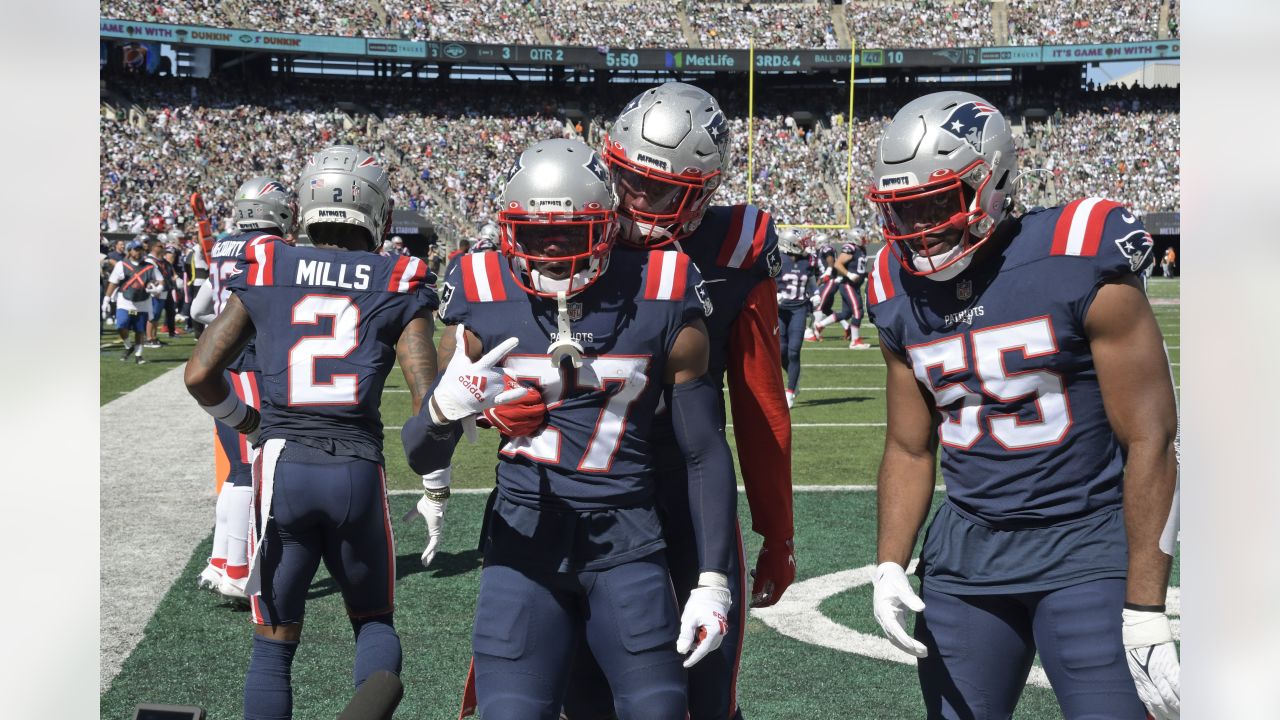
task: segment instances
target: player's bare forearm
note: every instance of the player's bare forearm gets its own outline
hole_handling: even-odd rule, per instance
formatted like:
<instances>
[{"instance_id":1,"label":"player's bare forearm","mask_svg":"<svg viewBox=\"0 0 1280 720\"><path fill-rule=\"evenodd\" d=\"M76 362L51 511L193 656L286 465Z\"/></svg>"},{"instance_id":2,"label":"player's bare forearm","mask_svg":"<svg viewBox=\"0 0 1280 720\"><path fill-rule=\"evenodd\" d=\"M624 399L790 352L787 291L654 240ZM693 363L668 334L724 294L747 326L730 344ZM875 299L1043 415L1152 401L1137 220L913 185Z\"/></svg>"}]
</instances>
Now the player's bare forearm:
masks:
<instances>
[{"instance_id":1,"label":"player's bare forearm","mask_svg":"<svg viewBox=\"0 0 1280 720\"><path fill-rule=\"evenodd\" d=\"M454 325L448 325L442 333L436 351L437 374L442 373L451 360L456 350L456 342ZM473 361L478 361L483 354L483 348L479 337L468 329L465 333L468 357Z\"/></svg>"},{"instance_id":2,"label":"player's bare forearm","mask_svg":"<svg viewBox=\"0 0 1280 720\"><path fill-rule=\"evenodd\" d=\"M777 331L778 327L777 290L774 280L768 279L759 283L750 293L731 330L729 345L727 376L739 464L751 513L752 529L766 539L781 541L789 540L794 535L792 496L790 415L786 405Z\"/></svg>"},{"instance_id":3,"label":"player's bare forearm","mask_svg":"<svg viewBox=\"0 0 1280 720\"><path fill-rule=\"evenodd\" d=\"M412 413L417 414L421 407L422 402L435 380L437 374L436 349L432 341L434 327L430 312L425 310L406 325L396 346L398 360L412 398Z\"/></svg>"},{"instance_id":4,"label":"player's bare forearm","mask_svg":"<svg viewBox=\"0 0 1280 720\"><path fill-rule=\"evenodd\" d=\"M683 327L678 333L667 361L665 383L670 384L679 384L691 381L706 374L709 364L709 337L704 322L699 318Z\"/></svg>"},{"instance_id":5,"label":"player's bare forearm","mask_svg":"<svg viewBox=\"0 0 1280 720\"><path fill-rule=\"evenodd\" d=\"M202 334L185 369L184 380L190 394L202 405L211 406L217 404L226 398L230 390L223 377L223 372L240 354L256 331L247 311L234 294L219 316Z\"/></svg>"},{"instance_id":6,"label":"player's bare forearm","mask_svg":"<svg viewBox=\"0 0 1280 720\"><path fill-rule=\"evenodd\" d=\"M910 560L917 535L928 514L934 490L936 453L936 421L933 407L904 360L882 346L887 368L887 406L888 418L884 453L877 480L877 564L892 561L906 567Z\"/></svg>"},{"instance_id":7,"label":"player's bare forearm","mask_svg":"<svg viewBox=\"0 0 1280 720\"><path fill-rule=\"evenodd\" d=\"M117 287L118 286L112 283L109 283L104 291L104 297L111 297L116 291Z\"/></svg>"},{"instance_id":8,"label":"player's bare forearm","mask_svg":"<svg viewBox=\"0 0 1280 720\"><path fill-rule=\"evenodd\" d=\"M1127 453L1124 482L1124 512L1129 548L1128 602L1146 605L1158 605L1164 602L1172 560L1158 546L1174 502L1178 467L1174 447L1177 423L1172 380L1160 330L1136 276L1101 286L1084 322L1107 416L1118 441Z\"/></svg>"}]
</instances>

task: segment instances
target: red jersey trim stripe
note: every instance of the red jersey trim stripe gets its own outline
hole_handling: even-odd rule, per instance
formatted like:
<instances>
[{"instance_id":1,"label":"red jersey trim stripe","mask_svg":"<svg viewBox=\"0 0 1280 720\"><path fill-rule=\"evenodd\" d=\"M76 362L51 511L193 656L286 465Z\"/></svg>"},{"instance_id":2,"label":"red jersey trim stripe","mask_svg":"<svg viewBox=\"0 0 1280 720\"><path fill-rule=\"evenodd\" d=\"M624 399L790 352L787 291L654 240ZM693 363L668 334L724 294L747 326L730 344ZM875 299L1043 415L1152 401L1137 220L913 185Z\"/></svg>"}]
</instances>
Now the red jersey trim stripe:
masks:
<instances>
[{"instance_id":1,"label":"red jersey trim stripe","mask_svg":"<svg viewBox=\"0 0 1280 720\"><path fill-rule=\"evenodd\" d=\"M461 261L465 295L469 302L506 301L506 296L501 274L498 253L486 252L484 253L464 255Z\"/></svg>"},{"instance_id":2,"label":"red jersey trim stripe","mask_svg":"<svg viewBox=\"0 0 1280 720\"><path fill-rule=\"evenodd\" d=\"M751 205L734 206L729 229L717 259L718 265L742 269L751 267L758 258L763 248L770 218L769 213Z\"/></svg>"},{"instance_id":3,"label":"red jersey trim stripe","mask_svg":"<svg viewBox=\"0 0 1280 720\"><path fill-rule=\"evenodd\" d=\"M403 256L398 259L392 272L388 287L388 291L403 293L415 292L426 277L426 268L419 258L408 256Z\"/></svg>"},{"instance_id":4,"label":"red jersey trim stripe","mask_svg":"<svg viewBox=\"0 0 1280 720\"><path fill-rule=\"evenodd\" d=\"M646 272L645 298L649 300L672 300L684 298L689 259L684 254L676 251L651 251Z\"/></svg>"},{"instance_id":5,"label":"red jersey trim stripe","mask_svg":"<svg viewBox=\"0 0 1280 720\"><path fill-rule=\"evenodd\" d=\"M1064 208L1055 227L1051 255L1063 255L1092 257L1097 254L1106 217L1114 208L1121 207L1120 203L1099 198L1090 198L1073 201Z\"/></svg>"},{"instance_id":6,"label":"red jersey trim stripe","mask_svg":"<svg viewBox=\"0 0 1280 720\"><path fill-rule=\"evenodd\" d=\"M892 269L889 265L893 251L886 245L878 254L874 263L868 288L869 302L874 305L885 301L895 296L895 290L892 279Z\"/></svg>"},{"instance_id":7,"label":"red jersey trim stripe","mask_svg":"<svg viewBox=\"0 0 1280 720\"><path fill-rule=\"evenodd\" d=\"M248 284L255 286L269 286L273 284L274 266L274 243L263 243L261 244L253 244L248 247L248 254L250 262Z\"/></svg>"}]
</instances>

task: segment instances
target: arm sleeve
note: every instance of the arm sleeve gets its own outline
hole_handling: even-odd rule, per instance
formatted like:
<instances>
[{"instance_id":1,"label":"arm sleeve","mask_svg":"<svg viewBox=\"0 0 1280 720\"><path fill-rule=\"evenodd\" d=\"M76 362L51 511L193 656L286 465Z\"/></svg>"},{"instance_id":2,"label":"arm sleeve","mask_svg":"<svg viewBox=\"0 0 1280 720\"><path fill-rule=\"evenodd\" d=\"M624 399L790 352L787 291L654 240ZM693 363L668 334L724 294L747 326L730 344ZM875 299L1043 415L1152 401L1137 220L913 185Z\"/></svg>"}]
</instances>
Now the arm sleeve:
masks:
<instances>
[{"instance_id":1,"label":"arm sleeve","mask_svg":"<svg viewBox=\"0 0 1280 720\"><path fill-rule=\"evenodd\" d=\"M423 475L449 467L455 448L462 434L460 422L452 422L446 425L436 425L430 418L428 402L423 402L420 412L409 418L401 430L403 446L408 464L415 473ZM431 395L439 381L438 377L426 397Z\"/></svg>"},{"instance_id":2,"label":"arm sleeve","mask_svg":"<svg viewBox=\"0 0 1280 720\"><path fill-rule=\"evenodd\" d=\"M736 552L736 492L731 455L723 433L719 392L704 376L689 382L674 385L672 390L671 413L676 440L687 462L689 508L697 547L699 571L728 572L731 553Z\"/></svg>"},{"instance_id":3,"label":"arm sleeve","mask_svg":"<svg viewBox=\"0 0 1280 720\"><path fill-rule=\"evenodd\" d=\"M790 416L785 399L778 333L778 312L775 281L769 279L756 284L730 331L727 372L738 458L752 519L752 530L763 537L773 539L790 539L794 535L792 497Z\"/></svg>"},{"instance_id":4,"label":"arm sleeve","mask_svg":"<svg viewBox=\"0 0 1280 720\"><path fill-rule=\"evenodd\" d=\"M199 323L207 325L212 323L216 316L213 311L213 300L212 283L206 283L201 285L192 301L191 310L191 317Z\"/></svg>"}]
</instances>

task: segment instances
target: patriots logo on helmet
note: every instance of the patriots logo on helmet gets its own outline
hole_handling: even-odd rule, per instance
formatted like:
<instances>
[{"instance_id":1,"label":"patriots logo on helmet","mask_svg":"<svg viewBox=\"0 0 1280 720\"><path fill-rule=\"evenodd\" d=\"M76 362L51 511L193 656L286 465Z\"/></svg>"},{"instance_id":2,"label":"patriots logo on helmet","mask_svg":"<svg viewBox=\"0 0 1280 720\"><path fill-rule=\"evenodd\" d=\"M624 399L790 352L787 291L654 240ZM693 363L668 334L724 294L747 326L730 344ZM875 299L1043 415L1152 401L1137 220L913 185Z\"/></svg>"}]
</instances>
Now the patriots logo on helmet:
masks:
<instances>
[{"instance_id":1,"label":"patriots logo on helmet","mask_svg":"<svg viewBox=\"0 0 1280 720\"><path fill-rule=\"evenodd\" d=\"M1136 230L1115 241L1115 244L1128 260L1132 271L1136 272L1141 268L1152 249L1153 239L1146 230Z\"/></svg>"},{"instance_id":2,"label":"patriots logo on helmet","mask_svg":"<svg viewBox=\"0 0 1280 720\"><path fill-rule=\"evenodd\" d=\"M728 140L729 132L729 126L723 112L717 111L712 116L704 127L707 131L713 143L718 147L723 147Z\"/></svg>"},{"instance_id":3,"label":"patriots logo on helmet","mask_svg":"<svg viewBox=\"0 0 1280 720\"><path fill-rule=\"evenodd\" d=\"M942 124L941 128L959 139L966 141L976 150L980 152L985 128L990 117L998 113L994 107L984 102L971 101L963 103L956 107Z\"/></svg>"},{"instance_id":4,"label":"patriots logo on helmet","mask_svg":"<svg viewBox=\"0 0 1280 720\"><path fill-rule=\"evenodd\" d=\"M264 184L264 186L259 190L259 195L263 195L274 191L285 192L285 188L279 183L275 181L271 181Z\"/></svg>"},{"instance_id":5,"label":"patriots logo on helmet","mask_svg":"<svg viewBox=\"0 0 1280 720\"><path fill-rule=\"evenodd\" d=\"M371 156L366 158L361 162L356 166L360 168L371 166L379 166L379 161L374 157Z\"/></svg>"},{"instance_id":6,"label":"patriots logo on helmet","mask_svg":"<svg viewBox=\"0 0 1280 720\"><path fill-rule=\"evenodd\" d=\"M609 183L608 172L601 159L597 154L593 153L585 166L590 171L603 183Z\"/></svg>"},{"instance_id":7,"label":"patriots logo on helmet","mask_svg":"<svg viewBox=\"0 0 1280 720\"><path fill-rule=\"evenodd\" d=\"M517 156L513 165L507 173L505 182L509 183L512 179L522 168L522 164L520 156Z\"/></svg>"}]
</instances>

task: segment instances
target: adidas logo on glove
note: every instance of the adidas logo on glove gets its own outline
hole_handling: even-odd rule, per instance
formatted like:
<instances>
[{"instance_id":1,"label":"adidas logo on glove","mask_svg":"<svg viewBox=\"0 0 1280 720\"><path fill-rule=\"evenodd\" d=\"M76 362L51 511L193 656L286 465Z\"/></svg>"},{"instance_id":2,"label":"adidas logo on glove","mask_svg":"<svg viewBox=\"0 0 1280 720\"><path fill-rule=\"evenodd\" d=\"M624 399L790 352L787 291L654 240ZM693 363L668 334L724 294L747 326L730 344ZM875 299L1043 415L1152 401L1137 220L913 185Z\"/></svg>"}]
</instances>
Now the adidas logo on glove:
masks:
<instances>
[{"instance_id":1,"label":"adidas logo on glove","mask_svg":"<svg viewBox=\"0 0 1280 720\"><path fill-rule=\"evenodd\" d=\"M477 400L484 400L484 393L487 383L487 378L479 375L467 375L465 376L460 376L459 380L463 385Z\"/></svg>"}]
</instances>

